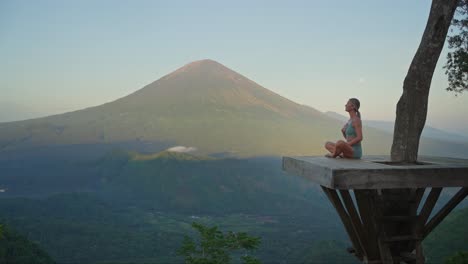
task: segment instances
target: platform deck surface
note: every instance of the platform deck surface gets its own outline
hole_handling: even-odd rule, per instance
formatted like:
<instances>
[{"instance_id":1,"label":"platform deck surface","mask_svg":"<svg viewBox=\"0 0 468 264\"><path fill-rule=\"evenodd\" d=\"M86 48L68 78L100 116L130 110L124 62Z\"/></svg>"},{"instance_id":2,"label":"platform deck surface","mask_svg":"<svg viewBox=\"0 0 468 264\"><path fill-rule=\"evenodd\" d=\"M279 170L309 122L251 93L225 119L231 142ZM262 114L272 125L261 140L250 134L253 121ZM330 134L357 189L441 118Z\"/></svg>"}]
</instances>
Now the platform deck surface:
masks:
<instances>
[{"instance_id":1,"label":"platform deck surface","mask_svg":"<svg viewBox=\"0 0 468 264\"><path fill-rule=\"evenodd\" d=\"M440 157L422 156L417 157L420 164L402 165L386 164L390 162L390 156L366 156L359 160L351 159L336 159L319 156L303 156L299 157L283 157L283 170L291 174L297 175L305 178L323 186L334 189L377 189L410 188L441 187L464 187L468 186L468 159L460 159Z\"/></svg>"}]
</instances>

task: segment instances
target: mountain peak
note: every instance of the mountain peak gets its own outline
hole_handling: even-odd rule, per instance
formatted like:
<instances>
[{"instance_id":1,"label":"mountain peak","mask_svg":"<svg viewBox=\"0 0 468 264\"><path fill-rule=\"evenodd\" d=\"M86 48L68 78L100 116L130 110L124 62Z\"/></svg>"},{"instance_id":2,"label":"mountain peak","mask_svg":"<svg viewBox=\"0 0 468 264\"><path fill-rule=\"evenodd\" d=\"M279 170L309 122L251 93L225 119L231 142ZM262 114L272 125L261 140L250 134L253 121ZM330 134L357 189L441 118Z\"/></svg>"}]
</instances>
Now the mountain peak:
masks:
<instances>
[{"instance_id":1,"label":"mountain peak","mask_svg":"<svg viewBox=\"0 0 468 264\"><path fill-rule=\"evenodd\" d=\"M194 67L208 65L218 66L222 66L225 67L225 66L218 62L210 59L201 59L203 60L198 60L191 62L185 65L187 66Z\"/></svg>"},{"instance_id":2,"label":"mountain peak","mask_svg":"<svg viewBox=\"0 0 468 264\"><path fill-rule=\"evenodd\" d=\"M202 59L204 60L199 60L191 62L183 66L172 73L166 76L165 78L169 79L169 78L178 76L185 73L196 73L205 75L208 74L214 74L231 76L234 75L240 75L218 62L210 59Z\"/></svg>"}]
</instances>

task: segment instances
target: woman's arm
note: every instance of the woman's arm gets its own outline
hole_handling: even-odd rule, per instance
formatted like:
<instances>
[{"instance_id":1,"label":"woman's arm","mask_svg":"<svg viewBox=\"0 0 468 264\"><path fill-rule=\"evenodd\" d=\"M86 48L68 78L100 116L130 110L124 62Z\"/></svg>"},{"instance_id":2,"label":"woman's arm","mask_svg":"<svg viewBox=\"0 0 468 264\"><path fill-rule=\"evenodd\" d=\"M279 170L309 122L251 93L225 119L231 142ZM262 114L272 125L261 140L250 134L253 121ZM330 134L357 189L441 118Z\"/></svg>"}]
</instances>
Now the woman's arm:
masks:
<instances>
[{"instance_id":1,"label":"woman's arm","mask_svg":"<svg viewBox=\"0 0 468 264\"><path fill-rule=\"evenodd\" d=\"M352 141L346 142L351 146L362 141L363 137L362 132L362 124L361 120L357 118L353 120L351 126L352 124L356 132L356 137L351 140Z\"/></svg>"}]
</instances>

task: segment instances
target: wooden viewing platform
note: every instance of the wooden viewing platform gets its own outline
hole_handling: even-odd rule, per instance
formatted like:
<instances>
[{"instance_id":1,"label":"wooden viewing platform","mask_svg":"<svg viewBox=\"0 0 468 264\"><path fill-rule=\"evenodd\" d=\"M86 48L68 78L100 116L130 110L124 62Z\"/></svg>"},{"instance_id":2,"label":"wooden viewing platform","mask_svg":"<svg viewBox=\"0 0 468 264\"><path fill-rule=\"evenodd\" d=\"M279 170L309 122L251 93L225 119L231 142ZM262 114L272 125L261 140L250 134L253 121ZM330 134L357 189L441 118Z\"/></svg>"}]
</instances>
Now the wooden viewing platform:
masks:
<instances>
[{"instance_id":1,"label":"wooden viewing platform","mask_svg":"<svg viewBox=\"0 0 468 264\"><path fill-rule=\"evenodd\" d=\"M422 240L468 195L468 160L451 158L420 156L416 164L405 164L390 162L390 156L366 156L360 160L320 157L283 157L283 168L286 172L300 176L319 184L337 211L353 244L353 248L348 250L364 263L424 263L424 257L421 244ZM429 220L433 209L444 187L461 187L459 191ZM421 202L426 188L430 189L423 205ZM354 192L353 200L350 191Z\"/></svg>"}]
</instances>

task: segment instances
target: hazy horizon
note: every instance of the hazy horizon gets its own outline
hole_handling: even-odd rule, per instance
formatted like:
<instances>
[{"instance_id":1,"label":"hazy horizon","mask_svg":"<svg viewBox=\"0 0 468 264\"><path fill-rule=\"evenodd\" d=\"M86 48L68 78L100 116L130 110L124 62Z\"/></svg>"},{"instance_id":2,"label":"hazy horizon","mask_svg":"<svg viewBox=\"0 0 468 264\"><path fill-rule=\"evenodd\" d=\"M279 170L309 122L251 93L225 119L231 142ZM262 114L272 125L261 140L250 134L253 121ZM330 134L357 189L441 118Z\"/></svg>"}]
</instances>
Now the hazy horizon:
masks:
<instances>
[{"instance_id":1,"label":"hazy horizon","mask_svg":"<svg viewBox=\"0 0 468 264\"><path fill-rule=\"evenodd\" d=\"M420 41L429 12L430 1L409 2L405 1L380 2L362 1L356 3L323 1L255 2L220 3L215 1L187 1L183 4L154 1L98 1L63 2L57 1L25 2L1 1L0 6L0 32L4 38L0 45L0 69L3 75L0 79L0 122L38 117L78 110L107 103L127 95L195 60L212 59L241 74L276 93L298 103L310 106L322 112L331 111L344 114L343 106L351 96L361 99L363 119L394 121L396 104L401 94L404 77ZM459 134L468 134L468 98L464 93L457 97L452 93L446 92L447 80L443 67L447 50L446 46L440 57L432 82L426 125Z\"/></svg>"}]
</instances>

